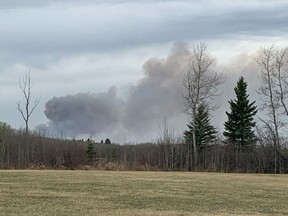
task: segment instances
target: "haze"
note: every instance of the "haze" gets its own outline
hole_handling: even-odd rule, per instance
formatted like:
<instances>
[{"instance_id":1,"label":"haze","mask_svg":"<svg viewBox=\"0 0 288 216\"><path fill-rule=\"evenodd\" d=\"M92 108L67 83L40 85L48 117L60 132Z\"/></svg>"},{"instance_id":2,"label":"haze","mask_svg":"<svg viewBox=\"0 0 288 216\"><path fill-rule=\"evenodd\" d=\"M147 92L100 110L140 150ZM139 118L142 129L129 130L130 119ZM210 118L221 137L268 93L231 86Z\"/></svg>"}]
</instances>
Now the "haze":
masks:
<instances>
[{"instance_id":1,"label":"haze","mask_svg":"<svg viewBox=\"0 0 288 216\"><path fill-rule=\"evenodd\" d=\"M225 112L228 108L228 101L233 95L233 89L240 74L244 76L248 83L251 99L258 100L255 90L257 86L257 68L253 58L260 47L275 44L280 45L287 44L288 1L230 1L226 0L214 1L136 1L121 0L115 1L99 1L88 0L84 1L62 0L40 1L33 0L19 1L7 0L0 3L0 121L6 122L15 128L22 128L25 124L16 108L17 101L23 99L19 86L19 80L29 70L33 81L33 98L41 97L41 102L31 117L30 128L47 132L52 136L60 133L64 136L75 137L93 136L97 140L108 138L115 142L148 141L156 138L164 119L181 135L189 119L184 112L181 83L192 45L204 41L208 46L208 50L217 60L216 70L223 72L226 80L222 89L223 93L217 100L219 108L214 114L213 122L219 129L225 120Z\"/></svg>"}]
</instances>

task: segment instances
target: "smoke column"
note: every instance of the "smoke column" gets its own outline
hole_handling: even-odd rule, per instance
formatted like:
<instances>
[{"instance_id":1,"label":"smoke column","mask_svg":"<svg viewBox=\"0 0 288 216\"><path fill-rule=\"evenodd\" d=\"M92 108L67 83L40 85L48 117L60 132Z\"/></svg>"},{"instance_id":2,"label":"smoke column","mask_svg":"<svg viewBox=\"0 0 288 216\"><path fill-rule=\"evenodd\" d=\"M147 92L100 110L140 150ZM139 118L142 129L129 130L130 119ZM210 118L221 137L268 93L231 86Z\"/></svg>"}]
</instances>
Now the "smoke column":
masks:
<instances>
[{"instance_id":1,"label":"smoke column","mask_svg":"<svg viewBox=\"0 0 288 216\"><path fill-rule=\"evenodd\" d=\"M99 133L108 129L112 129L118 124L119 120L120 110L121 112L122 101L116 97L116 90L113 86L107 92L95 94L87 93L79 93L75 95L69 95L62 97L55 97L48 101L45 105L45 112L46 117L50 120L50 126L53 130L58 131L62 133L66 136L74 137L83 134L95 134Z\"/></svg>"},{"instance_id":2,"label":"smoke column","mask_svg":"<svg viewBox=\"0 0 288 216\"><path fill-rule=\"evenodd\" d=\"M39 125L38 129L52 130L62 132L65 136L76 137L82 134L88 134L98 137L110 137L113 141L124 142L123 138L139 142L144 141L150 141L159 135L159 130L165 118L175 128L181 133L185 129L189 119L184 112L183 91L182 81L187 67L189 58L191 54L186 43L182 42L175 42L170 53L166 58L152 58L146 61L143 66L144 77L138 81L135 85L130 87L128 93L124 99L117 97L117 90L112 86L107 92L97 93L82 93L53 98L48 101L45 106L45 115L49 119L49 123L45 125ZM257 82L256 68L255 63L250 56L242 54L233 60L231 65L218 67L217 70L224 73L225 83L222 87L222 95L215 100L220 107L214 114L213 123L218 124L220 129L225 119L225 111L228 110L228 100L233 98L233 89L240 75L243 75L248 82L248 88L251 82Z\"/></svg>"}]
</instances>

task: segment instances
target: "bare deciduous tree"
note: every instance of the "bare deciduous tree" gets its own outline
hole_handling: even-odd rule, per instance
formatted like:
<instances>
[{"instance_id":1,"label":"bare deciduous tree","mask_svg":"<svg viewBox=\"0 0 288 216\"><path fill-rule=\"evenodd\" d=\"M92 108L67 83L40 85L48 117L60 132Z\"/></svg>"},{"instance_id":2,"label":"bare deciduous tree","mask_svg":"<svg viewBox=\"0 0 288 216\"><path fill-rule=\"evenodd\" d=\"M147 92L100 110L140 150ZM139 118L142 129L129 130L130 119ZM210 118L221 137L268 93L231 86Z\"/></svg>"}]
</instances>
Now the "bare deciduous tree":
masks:
<instances>
[{"instance_id":1,"label":"bare deciduous tree","mask_svg":"<svg viewBox=\"0 0 288 216\"><path fill-rule=\"evenodd\" d=\"M287 47L282 48L276 47L274 44L269 47L261 49L260 56L256 60L261 70L260 81L261 79L261 85L257 92L259 93L263 102L262 110L266 110L268 115L269 119L264 119L260 118L261 122L264 123L264 127L268 129L272 136L272 140L274 148L274 160L275 158L274 169L275 173L277 173L277 156L281 146L279 133L279 129L285 124L281 121L281 117L288 116L287 102L288 96L288 73L287 69L288 63L288 51Z\"/></svg>"},{"instance_id":2,"label":"bare deciduous tree","mask_svg":"<svg viewBox=\"0 0 288 216\"><path fill-rule=\"evenodd\" d=\"M162 147L164 154L164 158L166 170L172 170L173 172L175 162L173 157L175 152L174 151L174 146L176 142L175 130L174 127L170 127L168 122L167 121L166 117L163 122L163 124L160 128L160 132L159 137L157 142L161 149Z\"/></svg>"},{"instance_id":3,"label":"bare deciduous tree","mask_svg":"<svg viewBox=\"0 0 288 216\"><path fill-rule=\"evenodd\" d=\"M213 109L214 107L210 106L209 101L219 94L217 94L218 88L223 82L222 75L211 69L215 63L215 59L207 52L207 45L203 43L199 44L193 46L191 59L186 73L183 81L183 85L185 89L185 91L183 95L187 113L191 115L192 119L192 126L196 127L195 126L195 119L196 111L199 105L202 104ZM196 140L195 129L194 132L192 135L192 145L190 145L191 148L193 144L193 150L194 166L197 162L198 155L196 147ZM190 164L191 166L192 161L191 157L192 153L189 157Z\"/></svg>"},{"instance_id":4,"label":"bare deciduous tree","mask_svg":"<svg viewBox=\"0 0 288 216\"><path fill-rule=\"evenodd\" d=\"M19 85L22 93L23 93L24 97L24 104L22 107L20 101L17 102L17 108L21 115L25 123L25 145L23 146L23 150L24 166L26 166L26 162L30 160L28 159L29 155L29 147L28 143L29 131L29 120L31 115L40 102L40 98L35 99L33 104L31 104L32 102L32 89L31 76L29 71L28 73L26 73L22 80L19 81ZM19 142L18 144L18 165L20 168L21 164L21 147ZM32 147L32 158L33 156L33 145Z\"/></svg>"},{"instance_id":5,"label":"bare deciduous tree","mask_svg":"<svg viewBox=\"0 0 288 216\"><path fill-rule=\"evenodd\" d=\"M23 93L24 97L24 107L22 106L20 101L17 102L17 108L21 115L25 123L25 133L27 137L29 130L29 120L31 115L34 111L35 109L38 105L40 101L40 97L35 99L33 104L31 104L32 96L32 91L31 76L30 72L27 72L21 81L19 81L19 85L22 93Z\"/></svg>"}]
</instances>

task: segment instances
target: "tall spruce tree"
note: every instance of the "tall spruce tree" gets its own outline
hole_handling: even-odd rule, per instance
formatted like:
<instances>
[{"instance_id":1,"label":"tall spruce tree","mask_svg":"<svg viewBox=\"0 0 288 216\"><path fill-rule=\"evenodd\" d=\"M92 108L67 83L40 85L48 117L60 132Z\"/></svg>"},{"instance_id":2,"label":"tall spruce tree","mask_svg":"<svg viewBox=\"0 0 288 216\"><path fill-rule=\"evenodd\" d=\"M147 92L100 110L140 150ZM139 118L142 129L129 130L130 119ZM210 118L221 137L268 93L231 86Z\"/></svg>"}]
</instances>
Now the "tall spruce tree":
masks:
<instances>
[{"instance_id":1,"label":"tall spruce tree","mask_svg":"<svg viewBox=\"0 0 288 216\"><path fill-rule=\"evenodd\" d=\"M208 110L206 110L204 105L200 105L197 110L195 117L195 126L196 144L198 152L202 151L208 144L209 142L213 141L216 137L217 132L215 128L211 124ZM190 130L185 131L184 134L185 142L189 144L189 143L193 142L193 137L192 139L193 133L193 123L191 122L187 125L189 129Z\"/></svg>"},{"instance_id":2,"label":"tall spruce tree","mask_svg":"<svg viewBox=\"0 0 288 216\"><path fill-rule=\"evenodd\" d=\"M234 144L238 147L247 147L253 145L256 141L256 137L253 129L256 124L253 119L257 112L257 108L255 104L255 101L251 103L249 101L247 91L247 84L242 76L241 76L234 90L236 95L236 99L229 101L231 111L230 113L226 112L229 120L224 123L225 129L223 133L227 140L228 141Z\"/></svg>"}]
</instances>

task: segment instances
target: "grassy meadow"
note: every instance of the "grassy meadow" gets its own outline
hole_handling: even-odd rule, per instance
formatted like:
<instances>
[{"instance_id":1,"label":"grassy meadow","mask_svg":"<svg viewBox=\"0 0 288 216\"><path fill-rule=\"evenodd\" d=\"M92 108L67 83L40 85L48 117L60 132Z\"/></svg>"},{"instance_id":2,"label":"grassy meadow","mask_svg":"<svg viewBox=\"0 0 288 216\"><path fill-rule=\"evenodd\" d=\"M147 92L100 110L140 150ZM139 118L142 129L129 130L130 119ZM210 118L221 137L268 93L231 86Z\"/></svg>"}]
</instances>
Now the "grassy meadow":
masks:
<instances>
[{"instance_id":1,"label":"grassy meadow","mask_svg":"<svg viewBox=\"0 0 288 216\"><path fill-rule=\"evenodd\" d=\"M0 215L6 216L11 215L50 215L122 215L217 215L288 215L288 175L229 174L213 173L147 172L88 171L34 170L5 170L0 172Z\"/></svg>"}]
</instances>

